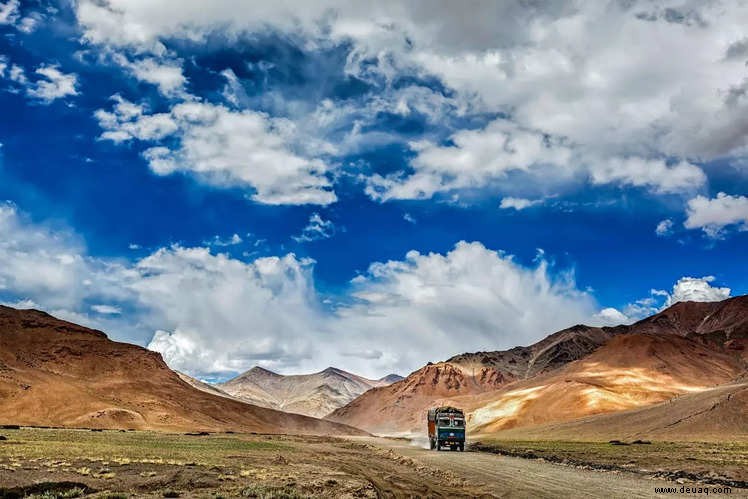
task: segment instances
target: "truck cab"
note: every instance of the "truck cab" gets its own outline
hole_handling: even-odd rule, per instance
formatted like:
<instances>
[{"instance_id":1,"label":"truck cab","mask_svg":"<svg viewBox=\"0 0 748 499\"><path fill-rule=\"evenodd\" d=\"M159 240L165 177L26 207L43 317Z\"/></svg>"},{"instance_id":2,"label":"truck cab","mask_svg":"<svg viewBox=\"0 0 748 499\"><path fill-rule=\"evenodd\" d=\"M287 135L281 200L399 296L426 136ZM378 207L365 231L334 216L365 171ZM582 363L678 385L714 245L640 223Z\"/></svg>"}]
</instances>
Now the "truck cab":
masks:
<instances>
[{"instance_id":1,"label":"truck cab","mask_svg":"<svg viewBox=\"0 0 748 499\"><path fill-rule=\"evenodd\" d=\"M448 446L451 450L457 450L464 451L465 439L465 418L462 410L454 407L438 407L429 409L427 416L430 449L439 451Z\"/></svg>"}]
</instances>

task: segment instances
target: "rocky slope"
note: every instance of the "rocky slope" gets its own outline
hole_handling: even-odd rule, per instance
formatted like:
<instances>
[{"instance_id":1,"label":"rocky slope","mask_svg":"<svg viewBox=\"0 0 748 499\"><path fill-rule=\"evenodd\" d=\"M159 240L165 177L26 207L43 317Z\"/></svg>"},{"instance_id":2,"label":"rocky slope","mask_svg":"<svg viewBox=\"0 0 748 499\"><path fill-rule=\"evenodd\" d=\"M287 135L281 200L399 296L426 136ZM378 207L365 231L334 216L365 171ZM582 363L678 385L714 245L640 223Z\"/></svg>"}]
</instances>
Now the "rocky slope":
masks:
<instances>
[{"instance_id":1,"label":"rocky slope","mask_svg":"<svg viewBox=\"0 0 748 499\"><path fill-rule=\"evenodd\" d=\"M278 433L355 434L360 432L352 428L316 419L255 406L195 389L167 367L159 354L134 345L110 341L104 333L57 319L45 313L31 310L22 311L0 306L0 424L12 424L75 427L151 429L177 431L191 430L220 431L228 430Z\"/></svg>"},{"instance_id":2,"label":"rocky slope","mask_svg":"<svg viewBox=\"0 0 748 499\"><path fill-rule=\"evenodd\" d=\"M322 417L343 406L374 387L386 386L403 378L393 373L378 380L372 380L331 367L315 374L284 376L260 367L255 367L235 378L215 387L236 398L258 405L275 409L317 417Z\"/></svg>"},{"instance_id":3,"label":"rocky slope","mask_svg":"<svg viewBox=\"0 0 748 499\"><path fill-rule=\"evenodd\" d=\"M485 431L571 419L592 414L622 410L659 402L677 394L708 389L715 384L726 383L738 377L746 369L746 348L748 341L748 295L714 303L681 302L660 313L629 326L597 328L580 325L560 331L529 347L519 347L506 351L469 353L456 356L445 362L430 364L414 372L404 380L387 387L374 389L332 413L328 418L380 433L423 431L425 410L432 405L446 403L461 405L469 410L471 427Z\"/></svg>"}]
</instances>

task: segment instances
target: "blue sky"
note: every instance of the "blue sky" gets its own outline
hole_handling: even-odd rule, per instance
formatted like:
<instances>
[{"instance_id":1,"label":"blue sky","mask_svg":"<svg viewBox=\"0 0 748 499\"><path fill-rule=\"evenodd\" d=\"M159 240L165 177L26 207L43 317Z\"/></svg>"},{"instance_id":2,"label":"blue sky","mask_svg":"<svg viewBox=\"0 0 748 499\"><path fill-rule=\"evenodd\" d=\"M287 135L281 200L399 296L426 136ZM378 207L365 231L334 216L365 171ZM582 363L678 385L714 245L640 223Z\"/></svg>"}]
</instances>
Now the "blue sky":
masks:
<instances>
[{"instance_id":1,"label":"blue sky","mask_svg":"<svg viewBox=\"0 0 748 499\"><path fill-rule=\"evenodd\" d=\"M598 2L528 8L521 3L482 4L458 22L449 3L424 9L418 2L384 3L370 12L362 4L218 2L0 1L0 216L0 301L11 305L41 308L161 352L172 366L209 379L220 379L258 364L285 372L309 371L333 364L372 376L406 371L465 350L505 348L529 343L570 324L631 322L679 299L719 299L748 292L745 254L748 241L748 112L746 8L681 2L619 4Z\"/></svg>"}]
</instances>

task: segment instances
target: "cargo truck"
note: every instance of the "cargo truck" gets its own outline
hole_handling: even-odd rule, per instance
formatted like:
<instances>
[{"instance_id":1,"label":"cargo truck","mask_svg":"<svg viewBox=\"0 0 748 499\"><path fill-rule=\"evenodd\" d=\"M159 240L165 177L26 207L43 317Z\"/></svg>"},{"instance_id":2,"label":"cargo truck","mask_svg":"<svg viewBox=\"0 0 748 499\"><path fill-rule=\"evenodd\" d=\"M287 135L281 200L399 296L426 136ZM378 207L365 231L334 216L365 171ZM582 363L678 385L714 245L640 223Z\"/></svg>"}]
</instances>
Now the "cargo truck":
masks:
<instances>
[{"instance_id":1,"label":"cargo truck","mask_svg":"<svg viewBox=\"0 0 748 499\"><path fill-rule=\"evenodd\" d=\"M440 451L444 447L448 447L453 451L458 449L464 452L465 440L465 420L463 410L454 407L446 406L429 409L427 414L430 449Z\"/></svg>"}]
</instances>

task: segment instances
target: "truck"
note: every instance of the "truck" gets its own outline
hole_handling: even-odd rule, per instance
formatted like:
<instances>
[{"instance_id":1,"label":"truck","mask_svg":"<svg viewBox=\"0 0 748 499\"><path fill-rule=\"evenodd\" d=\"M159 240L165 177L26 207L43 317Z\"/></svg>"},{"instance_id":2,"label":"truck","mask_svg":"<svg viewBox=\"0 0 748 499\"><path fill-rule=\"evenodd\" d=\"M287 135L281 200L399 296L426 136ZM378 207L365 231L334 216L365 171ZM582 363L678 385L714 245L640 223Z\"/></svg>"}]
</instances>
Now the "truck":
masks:
<instances>
[{"instance_id":1,"label":"truck","mask_svg":"<svg viewBox=\"0 0 748 499\"><path fill-rule=\"evenodd\" d=\"M430 449L440 451L444 447L448 447L453 451L458 449L464 452L465 440L465 419L463 411L461 409L449 406L430 408L427 414Z\"/></svg>"}]
</instances>

